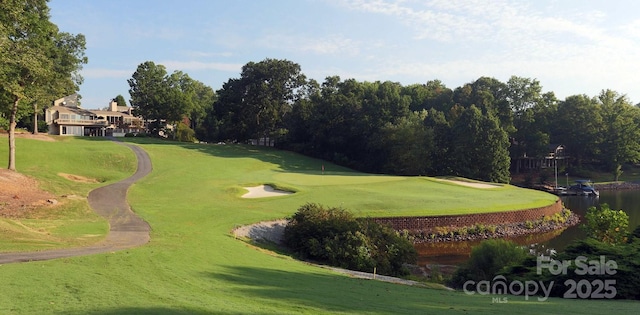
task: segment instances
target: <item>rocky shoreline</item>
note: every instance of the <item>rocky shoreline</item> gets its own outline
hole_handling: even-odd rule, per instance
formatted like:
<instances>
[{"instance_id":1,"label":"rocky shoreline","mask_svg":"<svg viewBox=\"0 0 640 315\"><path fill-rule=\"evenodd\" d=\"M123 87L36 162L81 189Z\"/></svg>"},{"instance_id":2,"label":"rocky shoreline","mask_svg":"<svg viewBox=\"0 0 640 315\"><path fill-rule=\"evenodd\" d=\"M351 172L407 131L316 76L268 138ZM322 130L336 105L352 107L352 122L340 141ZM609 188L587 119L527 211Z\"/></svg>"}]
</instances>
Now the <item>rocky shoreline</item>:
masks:
<instances>
[{"instance_id":1,"label":"rocky shoreline","mask_svg":"<svg viewBox=\"0 0 640 315\"><path fill-rule=\"evenodd\" d=\"M594 187L598 190L640 190L640 183L636 182L618 182L616 183L594 184Z\"/></svg>"},{"instance_id":2,"label":"rocky shoreline","mask_svg":"<svg viewBox=\"0 0 640 315\"><path fill-rule=\"evenodd\" d=\"M576 225L580 222L579 216L571 212L564 222L549 220L543 220L503 224L489 227L477 232L467 232L476 228L475 227L455 228L451 228L445 233L440 233L432 231L407 231L414 243L434 243L447 242L470 241L497 238L510 238L530 234L544 233Z\"/></svg>"},{"instance_id":3,"label":"rocky shoreline","mask_svg":"<svg viewBox=\"0 0 640 315\"><path fill-rule=\"evenodd\" d=\"M434 231L406 231L414 244L467 241L497 238L511 238L524 235L532 234L545 233L575 225L580 222L579 216L571 212L563 222L551 220L542 220L513 223L484 227L483 230L476 233L467 231L476 227L460 228L449 228L446 233L434 233ZM251 225L244 226L234 229L233 234L237 237L246 237L258 242L262 241L266 241L278 244L282 244L284 229L288 220L282 219L280 220L261 222Z\"/></svg>"}]
</instances>

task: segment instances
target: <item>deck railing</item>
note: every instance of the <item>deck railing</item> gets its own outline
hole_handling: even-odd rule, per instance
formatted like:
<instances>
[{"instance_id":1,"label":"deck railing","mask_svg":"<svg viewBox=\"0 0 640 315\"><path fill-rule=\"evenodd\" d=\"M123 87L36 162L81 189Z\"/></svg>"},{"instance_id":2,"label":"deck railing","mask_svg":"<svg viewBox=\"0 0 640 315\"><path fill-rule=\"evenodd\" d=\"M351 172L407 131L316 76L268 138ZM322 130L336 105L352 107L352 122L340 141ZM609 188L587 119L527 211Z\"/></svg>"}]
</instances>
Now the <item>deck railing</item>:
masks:
<instances>
[{"instance_id":1,"label":"deck railing","mask_svg":"<svg viewBox=\"0 0 640 315\"><path fill-rule=\"evenodd\" d=\"M109 123L105 120L91 120L71 119L57 119L56 118L55 123L59 124L70 125L90 125L107 126L108 124Z\"/></svg>"}]
</instances>

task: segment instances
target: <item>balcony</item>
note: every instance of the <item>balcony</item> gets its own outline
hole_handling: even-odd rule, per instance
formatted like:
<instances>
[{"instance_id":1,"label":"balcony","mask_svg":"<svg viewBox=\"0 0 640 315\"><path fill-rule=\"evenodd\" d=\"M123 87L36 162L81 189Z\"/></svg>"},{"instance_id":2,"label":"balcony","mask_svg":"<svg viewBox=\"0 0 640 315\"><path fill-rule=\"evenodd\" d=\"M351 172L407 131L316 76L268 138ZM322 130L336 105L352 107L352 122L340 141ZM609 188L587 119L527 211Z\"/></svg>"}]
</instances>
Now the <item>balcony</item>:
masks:
<instances>
[{"instance_id":1,"label":"balcony","mask_svg":"<svg viewBox=\"0 0 640 315\"><path fill-rule=\"evenodd\" d=\"M105 120L92 120L70 119L56 119L54 122L59 125L73 125L94 126L107 126L108 124L109 123Z\"/></svg>"}]
</instances>

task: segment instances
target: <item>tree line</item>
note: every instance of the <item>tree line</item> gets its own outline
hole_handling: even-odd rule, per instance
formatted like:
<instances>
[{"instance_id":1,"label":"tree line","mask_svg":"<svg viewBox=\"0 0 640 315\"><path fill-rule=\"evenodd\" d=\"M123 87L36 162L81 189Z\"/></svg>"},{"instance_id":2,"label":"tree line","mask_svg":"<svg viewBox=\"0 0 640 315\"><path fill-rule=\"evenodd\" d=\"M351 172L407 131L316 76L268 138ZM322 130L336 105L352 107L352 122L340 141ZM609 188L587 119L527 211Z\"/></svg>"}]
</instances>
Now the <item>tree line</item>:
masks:
<instances>
[{"instance_id":1,"label":"tree line","mask_svg":"<svg viewBox=\"0 0 640 315\"><path fill-rule=\"evenodd\" d=\"M266 59L260 62L249 62L242 69L240 78L229 79L216 93L216 100L205 111L206 115L197 134L200 139L211 141L242 141L266 137L275 140L276 146L367 172L407 175L454 175L494 182L509 182L511 173L518 170L510 169L512 160L527 157L544 157L548 155L550 144L563 144L573 163L574 171L591 167L610 172L616 181L624 164L637 162L640 157L640 108L632 104L626 96L612 90L602 90L597 96L573 95L560 100L551 92L543 92L540 82L535 79L512 76L506 83L490 77L481 77L474 81L452 89L438 80L404 86L396 82L362 82L330 75L321 83L305 77L298 64L287 60Z\"/></svg>"}]
</instances>

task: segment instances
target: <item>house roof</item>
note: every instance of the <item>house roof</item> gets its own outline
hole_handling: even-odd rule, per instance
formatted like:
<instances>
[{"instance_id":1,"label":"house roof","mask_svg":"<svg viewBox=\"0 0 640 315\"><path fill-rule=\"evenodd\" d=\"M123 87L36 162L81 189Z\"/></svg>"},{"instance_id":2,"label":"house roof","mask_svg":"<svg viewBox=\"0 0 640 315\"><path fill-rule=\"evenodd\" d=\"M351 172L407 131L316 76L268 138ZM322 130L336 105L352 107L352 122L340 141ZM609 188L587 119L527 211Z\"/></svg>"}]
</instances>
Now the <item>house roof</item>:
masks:
<instances>
[{"instance_id":1,"label":"house roof","mask_svg":"<svg viewBox=\"0 0 640 315\"><path fill-rule=\"evenodd\" d=\"M95 114L91 111L77 107L58 106L54 106L50 108L53 110L57 110L60 113L76 114L86 116L95 116Z\"/></svg>"},{"instance_id":2,"label":"house roof","mask_svg":"<svg viewBox=\"0 0 640 315\"><path fill-rule=\"evenodd\" d=\"M92 112L99 116L112 116L131 117L136 117L127 113L111 111L103 110L91 110L91 112Z\"/></svg>"}]
</instances>

